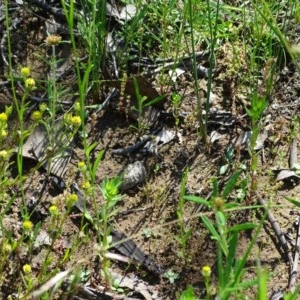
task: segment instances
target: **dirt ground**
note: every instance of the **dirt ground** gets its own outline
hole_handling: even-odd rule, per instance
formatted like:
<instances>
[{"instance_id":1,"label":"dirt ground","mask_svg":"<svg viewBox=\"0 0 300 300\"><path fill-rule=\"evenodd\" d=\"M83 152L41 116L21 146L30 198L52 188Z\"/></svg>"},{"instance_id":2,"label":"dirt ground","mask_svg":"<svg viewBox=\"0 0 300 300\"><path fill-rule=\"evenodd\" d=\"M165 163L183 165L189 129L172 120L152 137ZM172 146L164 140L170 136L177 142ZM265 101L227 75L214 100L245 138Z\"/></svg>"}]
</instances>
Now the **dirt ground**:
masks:
<instances>
[{"instance_id":1,"label":"dirt ground","mask_svg":"<svg viewBox=\"0 0 300 300\"><path fill-rule=\"evenodd\" d=\"M238 138L250 130L250 122L244 108L250 102L246 95L245 83L241 84L241 74L246 74L242 50L239 54L240 64L233 69L234 59L232 45L227 43L216 52L217 64L213 76L208 131L211 141L208 148L201 143L197 129L198 125L196 113L197 106L193 77L187 72L176 79L176 91L184 96L180 108L180 123L177 133L171 105L169 92L161 107L155 106L156 124L178 136L167 143L157 146L154 154L140 149L126 156L114 155L116 149L124 149L140 141L137 132L130 127L137 122L126 109L117 109L120 97L112 98L108 106L101 110L91 112L86 123L89 143L99 142L93 153L92 160L102 150L106 151L97 171L96 181L100 184L105 177L111 178L119 174L129 164L139 161L143 163L147 174L145 182L123 192L123 199L118 205L118 213L114 220L114 229L129 236L162 272L155 273L145 267L139 268L112 260L112 271L145 284L148 294L127 287L127 297L110 290L111 299L175 299L176 292L181 292L191 284L199 297L204 296L204 286L201 268L205 265L212 266L214 279L216 274L216 246L199 219L199 213L208 213L201 207L187 201L184 208L186 227L194 229L186 248L187 259L183 260L179 255L180 246L174 237L179 234L179 227L176 221L180 189L184 169L189 168L185 194L209 197L211 190L211 178L218 177L221 189L234 170L242 163L249 170L250 162L246 145L238 142ZM297 175L289 176L283 180L276 180L277 173L283 169L289 169L289 158L294 111L299 110L300 79L291 62L285 62L280 71L261 124L268 135L258 153L258 169L255 175L257 185L255 195L247 194L242 200L248 205L255 205L258 197L277 205L271 210L282 231L294 233L294 222L299 214L298 209L287 201L285 197L298 199L299 188ZM48 269L60 271L76 266L76 262L84 258L84 267L89 273L88 285L96 290L104 284L100 271L101 267L95 251L98 234L92 226L87 225L84 232L79 232L81 216L75 213L68 217L63 227L61 238L57 240L50 250L48 245L41 245L32 250L29 257L26 249L6 262L6 277L1 287L1 298L6 299L8 295L16 293L22 281L15 273L24 264L30 262L34 273L39 274L41 262L50 257ZM11 29L13 64L17 75L20 66L29 65L38 84L38 88L31 94L39 99L44 97L44 81L49 71L48 66L37 56L46 54L42 44L46 36L45 21L52 16L40 7L19 7L11 0L12 20L17 22ZM271 272L268 290L270 296L275 291L288 288L290 267L286 256L269 222L264 227L249 260L247 278L254 277L258 259L262 266ZM32 221L37 225L40 221L41 230L49 234L52 219L47 210L53 201L59 202L64 196L64 192L51 183L45 184L45 169L31 171L36 164L35 160L24 158L24 173L29 175L25 185L26 208L33 210ZM77 136L71 159L62 178L68 187L75 182L80 186L83 179L76 166L84 157L82 140ZM5 41L1 44L0 73L0 102L2 106L13 103L6 62L7 47ZM69 44L63 44L59 50L61 57L67 58L68 64L63 67L59 82L70 89L71 93L76 93L76 83L73 62ZM20 235L22 220L19 208L22 204L22 198L18 196L13 205L2 221L16 238ZM229 222L233 224L248 221L258 223L262 215L262 210L244 210L232 215ZM230 144L237 148L233 161L226 175L219 175L220 167L225 165L224 155ZM62 266L58 264L67 249L72 247L74 243L78 243L71 259ZM239 238L239 253L243 254L252 236L246 233ZM171 269L180 276L173 284L163 274ZM77 96L64 95L65 111ZM27 119L32 111L38 107L39 102L31 98ZM157 127L153 126L143 131L143 135L150 134ZM147 78L156 90L160 89L153 78ZM200 78L200 87L206 86L207 78ZM87 95L86 104L93 104L92 95ZM101 206L103 200L99 192L96 205ZM0 26L3 35L6 30L2 18ZM11 130L17 126L16 120L11 122ZM19 193L18 187L13 187L11 193ZM12 157L12 177L14 174L14 157ZM207 67L207 62L204 58L200 63ZM247 299L255 299L250 291ZM17 92L20 96L23 92L17 86ZM201 93L205 96L207 91L202 88ZM150 237L145 233L151 229ZM93 214L92 205L89 213ZM262 92L265 87L262 81ZM68 39L67 33L63 38Z\"/></svg>"}]
</instances>

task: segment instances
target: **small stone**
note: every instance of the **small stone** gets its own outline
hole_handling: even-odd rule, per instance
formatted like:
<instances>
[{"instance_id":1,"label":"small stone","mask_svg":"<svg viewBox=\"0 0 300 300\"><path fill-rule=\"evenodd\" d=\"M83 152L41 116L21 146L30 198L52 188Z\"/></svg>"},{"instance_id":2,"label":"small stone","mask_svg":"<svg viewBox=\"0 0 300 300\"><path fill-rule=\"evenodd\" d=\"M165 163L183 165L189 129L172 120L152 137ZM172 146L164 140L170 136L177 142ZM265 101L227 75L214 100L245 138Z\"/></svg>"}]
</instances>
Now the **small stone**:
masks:
<instances>
[{"instance_id":1,"label":"small stone","mask_svg":"<svg viewBox=\"0 0 300 300\"><path fill-rule=\"evenodd\" d=\"M122 174L122 183L120 189L120 191L125 191L133 188L139 184L141 184L145 182L146 178L146 171L145 167L142 162L138 161L136 162L128 165L125 169Z\"/></svg>"}]
</instances>

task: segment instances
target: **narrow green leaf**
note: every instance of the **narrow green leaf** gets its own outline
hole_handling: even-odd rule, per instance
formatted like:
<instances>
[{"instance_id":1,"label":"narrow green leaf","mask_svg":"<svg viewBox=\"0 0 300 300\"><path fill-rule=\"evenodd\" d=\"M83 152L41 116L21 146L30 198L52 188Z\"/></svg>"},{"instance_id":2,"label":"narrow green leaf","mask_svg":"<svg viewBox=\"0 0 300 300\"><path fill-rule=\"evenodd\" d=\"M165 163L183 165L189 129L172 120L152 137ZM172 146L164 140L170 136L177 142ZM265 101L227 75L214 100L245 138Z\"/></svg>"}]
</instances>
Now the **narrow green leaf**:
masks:
<instances>
[{"instance_id":1,"label":"narrow green leaf","mask_svg":"<svg viewBox=\"0 0 300 300\"><path fill-rule=\"evenodd\" d=\"M251 223L242 223L244 224L240 224L232 226L233 227L228 228L228 232L240 232L240 231L253 229L257 226L255 224Z\"/></svg>"},{"instance_id":2,"label":"narrow green leaf","mask_svg":"<svg viewBox=\"0 0 300 300\"><path fill-rule=\"evenodd\" d=\"M220 237L218 233L211 222L207 217L203 215L204 216L201 216L202 221L213 237L218 241L220 241Z\"/></svg>"},{"instance_id":3,"label":"narrow green leaf","mask_svg":"<svg viewBox=\"0 0 300 300\"><path fill-rule=\"evenodd\" d=\"M90 145L88 147L86 151L86 156L88 156L89 157L91 152L99 143L100 142L95 142Z\"/></svg>"},{"instance_id":4,"label":"narrow green leaf","mask_svg":"<svg viewBox=\"0 0 300 300\"><path fill-rule=\"evenodd\" d=\"M202 204L208 207L211 207L211 205L206 199L196 196L189 195L185 195L184 198L186 200L197 203L198 204Z\"/></svg>"},{"instance_id":5,"label":"narrow green leaf","mask_svg":"<svg viewBox=\"0 0 300 300\"><path fill-rule=\"evenodd\" d=\"M93 165L92 172L92 176L95 177L97 169L101 160L102 160L103 156L105 152L104 150L101 150L99 154L98 154L96 159Z\"/></svg>"},{"instance_id":6,"label":"narrow green leaf","mask_svg":"<svg viewBox=\"0 0 300 300\"><path fill-rule=\"evenodd\" d=\"M236 249L238 244L238 233L236 232L234 232L231 237L229 244L229 248L228 255L226 260L225 271L225 278L229 279L230 277L231 270L233 266L235 258Z\"/></svg>"},{"instance_id":7,"label":"narrow green leaf","mask_svg":"<svg viewBox=\"0 0 300 300\"><path fill-rule=\"evenodd\" d=\"M232 175L227 183L224 188L222 195L222 196L225 200L229 195L233 189L236 184L237 181L240 175L243 171L244 170L238 170Z\"/></svg>"},{"instance_id":8,"label":"narrow green leaf","mask_svg":"<svg viewBox=\"0 0 300 300\"><path fill-rule=\"evenodd\" d=\"M300 202L291 198L287 197L285 197L289 202L293 204L299 208L300 208Z\"/></svg>"}]
</instances>

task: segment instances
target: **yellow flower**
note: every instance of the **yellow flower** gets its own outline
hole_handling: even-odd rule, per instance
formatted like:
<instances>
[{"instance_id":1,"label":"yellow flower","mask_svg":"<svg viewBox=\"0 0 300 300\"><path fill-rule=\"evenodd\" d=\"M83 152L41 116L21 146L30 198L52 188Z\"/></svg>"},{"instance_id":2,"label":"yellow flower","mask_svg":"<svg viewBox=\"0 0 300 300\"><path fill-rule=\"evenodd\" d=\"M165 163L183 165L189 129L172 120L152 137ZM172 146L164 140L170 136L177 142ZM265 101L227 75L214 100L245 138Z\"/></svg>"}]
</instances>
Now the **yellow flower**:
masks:
<instances>
[{"instance_id":1,"label":"yellow flower","mask_svg":"<svg viewBox=\"0 0 300 300\"><path fill-rule=\"evenodd\" d=\"M31 119L34 121L39 121L42 117L42 112L40 111L34 111L31 116Z\"/></svg>"},{"instance_id":2,"label":"yellow flower","mask_svg":"<svg viewBox=\"0 0 300 300\"><path fill-rule=\"evenodd\" d=\"M0 122L5 123L6 123L8 118L7 114L3 112L4 113L0 113Z\"/></svg>"},{"instance_id":3,"label":"yellow flower","mask_svg":"<svg viewBox=\"0 0 300 300\"><path fill-rule=\"evenodd\" d=\"M79 127L81 124L81 118L78 116L72 116L70 120L72 124L73 125L77 127Z\"/></svg>"},{"instance_id":4,"label":"yellow flower","mask_svg":"<svg viewBox=\"0 0 300 300\"><path fill-rule=\"evenodd\" d=\"M82 189L87 190L91 187L89 186L91 186L89 181L85 181L82 186Z\"/></svg>"},{"instance_id":5,"label":"yellow flower","mask_svg":"<svg viewBox=\"0 0 300 300\"><path fill-rule=\"evenodd\" d=\"M31 221L27 220L23 222L23 229L26 231L31 231L33 227L33 223Z\"/></svg>"},{"instance_id":6,"label":"yellow flower","mask_svg":"<svg viewBox=\"0 0 300 300\"><path fill-rule=\"evenodd\" d=\"M75 194L70 194L67 198L66 200L67 204L67 206L71 207L72 206L78 201L78 196Z\"/></svg>"},{"instance_id":7,"label":"yellow flower","mask_svg":"<svg viewBox=\"0 0 300 300\"><path fill-rule=\"evenodd\" d=\"M28 77L29 76L31 71L29 67L22 67L21 70L21 75L24 77Z\"/></svg>"},{"instance_id":8,"label":"yellow flower","mask_svg":"<svg viewBox=\"0 0 300 300\"><path fill-rule=\"evenodd\" d=\"M208 266L204 266L202 269L202 275L206 278L210 277L211 275L211 268Z\"/></svg>"},{"instance_id":9,"label":"yellow flower","mask_svg":"<svg viewBox=\"0 0 300 300\"><path fill-rule=\"evenodd\" d=\"M81 161L82 162L78 162L78 167L81 168L85 167L86 166L85 162Z\"/></svg>"},{"instance_id":10,"label":"yellow flower","mask_svg":"<svg viewBox=\"0 0 300 300\"><path fill-rule=\"evenodd\" d=\"M23 267L23 272L26 274L30 274L32 271L31 266L29 264L25 264Z\"/></svg>"},{"instance_id":11,"label":"yellow flower","mask_svg":"<svg viewBox=\"0 0 300 300\"><path fill-rule=\"evenodd\" d=\"M1 150L0 153L0 158L3 158L4 159L8 157L8 152L5 150Z\"/></svg>"},{"instance_id":12,"label":"yellow flower","mask_svg":"<svg viewBox=\"0 0 300 300\"><path fill-rule=\"evenodd\" d=\"M49 35L45 40L45 43L50 46L54 46L59 44L61 41L62 37L58 35L54 34Z\"/></svg>"},{"instance_id":13,"label":"yellow flower","mask_svg":"<svg viewBox=\"0 0 300 300\"><path fill-rule=\"evenodd\" d=\"M1 137L3 138L7 137L8 134L6 130L4 129L2 129L1 132Z\"/></svg>"},{"instance_id":14,"label":"yellow flower","mask_svg":"<svg viewBox=\"0 0 300 300\"><path fill-rule=\"evenodd\" d=\"M25 85L26 89L31 90L35 87L35 80L32 78L27 78L25 81Z\"/></svg>"},{"instance_id":15,"label":"yellow flower","mask_svg":"<svg viewBox=\"0 0 300 300\"><path fill-rule=\"evenodd\" d=\"M52 216L58 216L59 212L58 207L55 205L51 205L53 206L50 206L49 210Z\"/></svg>"}]
</instances>

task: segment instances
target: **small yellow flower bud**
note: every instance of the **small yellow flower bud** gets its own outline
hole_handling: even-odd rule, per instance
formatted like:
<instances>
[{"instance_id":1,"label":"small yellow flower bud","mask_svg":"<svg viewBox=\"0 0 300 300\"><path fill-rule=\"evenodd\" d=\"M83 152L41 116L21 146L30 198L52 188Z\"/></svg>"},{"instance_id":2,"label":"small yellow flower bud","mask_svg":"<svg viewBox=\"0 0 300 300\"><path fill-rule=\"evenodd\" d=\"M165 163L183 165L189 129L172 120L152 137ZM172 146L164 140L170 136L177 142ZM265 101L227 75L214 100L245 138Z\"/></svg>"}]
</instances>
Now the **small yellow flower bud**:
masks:
<instances>
[{"instance_id":1,"label":"small yellow flower bud","mask_svg":"<svg viewBox=\"0 0 300 300\"><path fill-rule=\"evenodd\" d=\"M223 198L219 197L216 197L213 201L214 207L217 209L215 210L221 211L224 207L225 202Z\"/></svg>"},{"instance_id":2,"label":"small yellow flower bud","mask_svg":"<svg viewBox=\"0 0 300 300\"><path fill-rule=\"evenodd\" d=\"M42 113L46 111L48 108L46 103L42 103L39 105L39 109Z\"/></svg>"},{"instance_id":3,"label":"small yellow flower bud","mask_svg":"<svg viewBox=\"0 0 300 300\"><path fill-rule=\"evenodd\" d=\"M67 197L66 202L67 202L67 206L72 207L75 203L76 202L78 201L78 196L75 194L71 194Z\"/></svg>"},{"instance_id":4,"label":"small yellow flower bud","mask_svg":"<svg viewBox=\"0 0 300 300\"><path fill-rule=\"evenodd\" d=\"M42 117L42 112L40 111L34 111L31 116L31 119L34 121L39 121Z\"/></svg>"},{"instance_id":5,"label":"small yellow flower bud","mask_svg":"<svg viewBox=\"0 0 300 300\"><path fill-rule=\"evenodd\" d=\"M211 275L211 268L208 266L204 266L202 269L202 275L206 278L210 277Z\"/></svg>"},{"instance_id":6,"label":"small yellow flower bud","mask_svg":"<svg viewBox=\"0 0 300 300\"><path fill-rule=\"evenodd\" d=\"M3 112L4 113L0 113L0 122L2 123L6 123L8 118L7 114Z\"/></svg>"},{"instance_id":7,"label":"small yellow flower bud","mask_svg":"<svg viewBox=\"0 0 300 300\"><path fill-rule=\"evenodd\" d=\"M66 125L72 125L71 119L72 117L72 115L68 113L64 115L64 121Z\"/></svg>"},{"instance_id":8,"label":"small yellow flower bud","mask_svg":"<svg viewBox=\"0 0 300 300\"><path fill-rule=\"evenodd\" d=\"M1 150L0 153L0 158L3 159L4 159L8 157L8 152L5 150Z\"/></svg>"},{"instance_id":9,"label":"small yellow flower bud","mask_svg":"<svg viewBox=\"0 0 300 300\"><path fill-rule=\"evenodd\" d=\"M58 207L55 205L51 205L53 206L50 206L49 210L52 216L58 216L59 212Z\"/></svg>"},{"instance_id":10,"label":"small yellow flower bud","mask_svg":"<svg viewBox=\"0 0 300 300\"><path fill-rule=\"evenodd\" d=\"M12 245L6 242L3 247L3 249L4 253L9 254L12 252Z\"/></svg>"},{"instance_id":11,"label":"small yellow flower bud","mask_svg":"<svg viewBox=\"0 0 300 300\"><path fill-rule=\"evenodd\" d=\"M79 127L81 124L81 118L78 116L72 116L70 122L71 120L72 125L77 126L75 127Z\"/></svg>"},{"instance_id":12,"label":"small yellow flower bud","mask_svg":"<svg viewBox=\"0 0 300 300\"><path fill-rule=\"evenodd\" d=\"M75 102L74 107L75 112L78 112L76 113L80 112L81 108L80 104L77 100L77 102Z\"/></svg>"},{"instance_id":13,"label":"small yellow flower bud","mask_svg":"<svg viewBox=\"0 0 300 300\"><path fill-rule=\"evenodd\" d=\"M89 186L91 186L89 181L85 181L82 186L82 189L87 190L91 187Z\"/></svg>"},{"instance_id":14,"label":"small yellow flower bud","mask_svg":"<svg viewBox=\"0 0 300 300\"><path fill-rule=\"evenodd\" d=\"M86 166L85 162L81 161L82 162L78 162L78 168L82 168Z\"/></svg>"},{"instance_id":15,"label":"small yellow flower bud","mask_svg":"<svg viewBox=\"0 0 300 300\"><path fill-rule=\"evenodd\" d=\"M33 227L33 223L31 221L27 220L23 222L23 229L26 231L31 231Z\"/></svg>"},{"instance_id":16,"label":"small yellow flower bud","mask_svg":"<svg viewBox=\"0 0 300 300\"><path fill-rule=\"evenodd\" d=\"M29 264L25 264L23 267L23 272L26 274L30 274L32 271L31 266Z\"/></svg>"},{"instance_id":17,"label":"small yellow flower bud","mask_svg":"<svg viewBox=\"0 0 300 300\"><path fill-rule=\"evenodd\" d=\"M1 137L3 138L7 137L8 134L6 130L4 129L2 129L1 132Z\"/></svg>"},{"instance_id":18,"label":"small yellow flower bud","mask_svg":"<svg viewBox=\"0 0 300 300\"><path fill-rule=\"evenodd\" d=\"M29 67L22 67L21 70L21 75L24 77L28 77L29 76L31 71Z\"/></svg>"},{"instance_id":19,"label":"small yellow flower bud","mask_svg":"<svg viewBox=\"0 0 300 300\"><path fill-rule=\"evenodd\" d=\"M45 40L45 43L49 46L53 46L58 45L61 41L62 37L58 35L54 34L49 35Z\"/></svg>"},{"instance_id":20,"label":"small yellow flower bud","mask_svg":"<svg viewBox=\"0 0 300 300\"><path fill-rule=\"evenodd\" d=\"M26 89L31 90L35 87L35 80L33 78L29 78L25 80L25 85Z\"/></svg>"}]
</instances>

